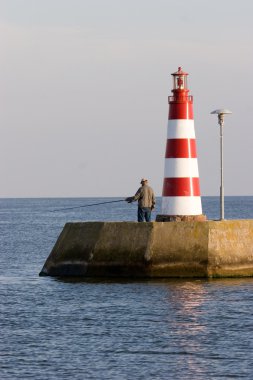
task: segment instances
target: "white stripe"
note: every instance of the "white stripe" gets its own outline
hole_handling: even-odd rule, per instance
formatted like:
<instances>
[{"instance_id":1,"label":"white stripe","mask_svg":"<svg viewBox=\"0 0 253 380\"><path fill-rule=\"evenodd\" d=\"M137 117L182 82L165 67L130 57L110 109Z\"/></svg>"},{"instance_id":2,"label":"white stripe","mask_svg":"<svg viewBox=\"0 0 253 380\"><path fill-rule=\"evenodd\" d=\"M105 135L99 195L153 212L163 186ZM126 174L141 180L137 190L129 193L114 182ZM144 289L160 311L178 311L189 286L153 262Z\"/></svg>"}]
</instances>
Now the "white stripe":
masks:
<instances>
[{"instance_id":1,"label":"white stripe","mask_svg":"<svg viewBox=\"0 0 253 380\"><path fill-rule=\"evenodd\" d=\"M163 197L162 200L162 214L165 215L200 215L202 214L202 210L201 197L187 196L178 196L174 197Z\"/></svg>"},{"instance_id":2,"label":"white stripe","mask_svg":"<svg viewBox=\"0 0 253 380\"><path fill-rule=\"evenodd\" d=\"M166 158L165 161L165 165L164 176L165 178L194 177L199 177L198 164L197 158Z\"/></svg>"},{"instance_id":3,"label":"white stripe","mask_svg":"<svg viewBox=\"0 0 253 380\"><path fill-rule=\"evenodd\" d=\"M195 139L194 119L176 119L174 120L168 120L167 133L167 137L168 139L187 138Z\"/></svg>"}]
</instances>

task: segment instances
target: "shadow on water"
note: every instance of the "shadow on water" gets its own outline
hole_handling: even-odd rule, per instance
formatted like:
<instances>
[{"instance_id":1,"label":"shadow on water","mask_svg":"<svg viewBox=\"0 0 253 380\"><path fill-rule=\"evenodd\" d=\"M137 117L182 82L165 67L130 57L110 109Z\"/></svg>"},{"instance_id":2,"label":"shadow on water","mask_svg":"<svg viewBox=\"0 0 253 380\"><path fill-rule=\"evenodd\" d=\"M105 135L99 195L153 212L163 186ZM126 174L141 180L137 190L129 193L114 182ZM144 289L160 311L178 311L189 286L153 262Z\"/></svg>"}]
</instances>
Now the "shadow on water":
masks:
<instances>
[{"instance_id":1,"label":"shadow on water","mask_svg":"<svg viewBox=\"0 0 253 380\"><path fill-rule=\"evenodd\" d=\"M195 285L202 284L217 286L232 286L253 285L253 277L235 278L210 278L206 279L200 278L156 278L152 279L148 278L127 278L115 277L111 278L105 277L52 277L52 280L62 283L71 284L75 283L78 284L117 284L115 285L124 284L133 284L138 283L154 285L169 285L169 286L186 284L191 284Z\"/></svg>"}]
</instances>

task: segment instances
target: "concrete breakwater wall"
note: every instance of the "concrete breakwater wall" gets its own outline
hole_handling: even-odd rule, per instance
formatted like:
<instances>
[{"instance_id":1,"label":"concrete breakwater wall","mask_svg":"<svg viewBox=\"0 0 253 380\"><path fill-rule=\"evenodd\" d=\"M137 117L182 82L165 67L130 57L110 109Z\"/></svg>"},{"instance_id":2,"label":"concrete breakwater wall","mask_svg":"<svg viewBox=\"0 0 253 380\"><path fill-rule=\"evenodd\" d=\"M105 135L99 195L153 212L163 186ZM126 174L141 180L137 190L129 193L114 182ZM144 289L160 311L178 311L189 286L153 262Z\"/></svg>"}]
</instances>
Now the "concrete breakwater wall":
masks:
<instances>
[{"instance_id":1,"label":"concrete breakwater wall","mask_svg":"<svg viewBox=\"0 0 253 380\"><path fill-rule=\"evenodd\" d=\"M153 222L147 223L125 222L89 222L67 223L60 235L51 253L45 263L40 275L59 276L112 277L220 277L253 276L253 220L227 220L223 221L189 222Z\"/></svg>"}]
</instances>

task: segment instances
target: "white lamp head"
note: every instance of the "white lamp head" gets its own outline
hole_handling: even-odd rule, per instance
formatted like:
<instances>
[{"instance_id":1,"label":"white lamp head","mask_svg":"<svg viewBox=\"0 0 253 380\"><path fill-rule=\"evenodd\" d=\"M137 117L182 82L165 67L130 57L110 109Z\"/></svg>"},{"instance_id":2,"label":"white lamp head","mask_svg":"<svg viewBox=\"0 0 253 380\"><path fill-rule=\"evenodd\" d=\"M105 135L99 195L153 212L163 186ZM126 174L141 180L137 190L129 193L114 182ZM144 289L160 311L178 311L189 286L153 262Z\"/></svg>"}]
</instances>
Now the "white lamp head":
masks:
<instances>
[{"instance_id":1,"label":"white lamp head","mask_svg":"<svg viewBox=\"0 0 253 380\"><path fill-rule=\"evenodd\" d=\"M232 112L230 110L226 109L219 109L212 111L211 114L220 114L218 115L223 114L232 114Z\"/></svg>"},{"instance_id":2,"label":"white lamp head","mask_svg":"<svg viewBox=\"0 0 253 380\"><path fill-rule=\"evenodd\" d=\"M232 114L232 112L230 110L226 109L218 109L213 111L212 110L211 114L216 114L218 115L218 119L220 126L223 126L224 122L224 115L228 114Z\"/></svg>"}]
</instances>

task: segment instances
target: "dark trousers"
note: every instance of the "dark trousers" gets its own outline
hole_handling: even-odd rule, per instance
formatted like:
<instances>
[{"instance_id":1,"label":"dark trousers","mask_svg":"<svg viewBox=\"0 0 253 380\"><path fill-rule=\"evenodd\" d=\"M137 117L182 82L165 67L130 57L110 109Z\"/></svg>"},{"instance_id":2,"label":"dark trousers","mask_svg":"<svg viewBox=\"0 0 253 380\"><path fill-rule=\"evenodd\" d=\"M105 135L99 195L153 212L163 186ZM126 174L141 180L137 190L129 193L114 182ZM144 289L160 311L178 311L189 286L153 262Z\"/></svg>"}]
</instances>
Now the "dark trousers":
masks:
<instances>
[{"instance_id":1,"label":"dark trousers","mask_svg":"<svg viewBox=\"0 0 253 380\"><path fill-rule=\"evenodd\" d=\"M147 207L143 207L143 208L138 207L138 212L137 214L138 218L138 222L144 222L144 219L146 222L150 222L151 220L151 208Z\"/></svg>"}]
</instances>

